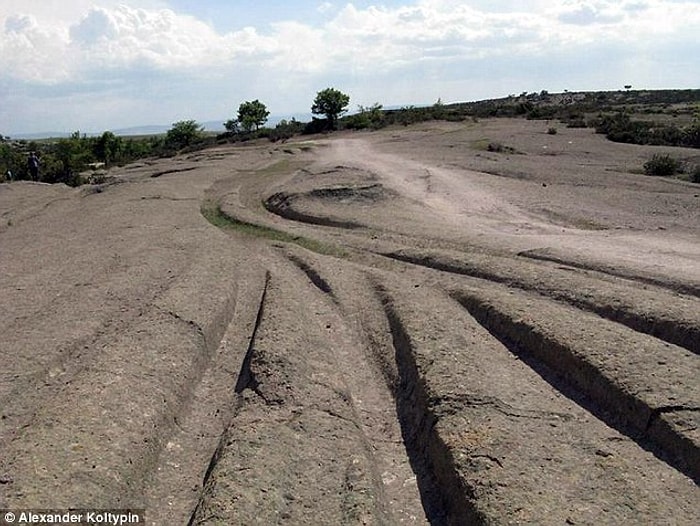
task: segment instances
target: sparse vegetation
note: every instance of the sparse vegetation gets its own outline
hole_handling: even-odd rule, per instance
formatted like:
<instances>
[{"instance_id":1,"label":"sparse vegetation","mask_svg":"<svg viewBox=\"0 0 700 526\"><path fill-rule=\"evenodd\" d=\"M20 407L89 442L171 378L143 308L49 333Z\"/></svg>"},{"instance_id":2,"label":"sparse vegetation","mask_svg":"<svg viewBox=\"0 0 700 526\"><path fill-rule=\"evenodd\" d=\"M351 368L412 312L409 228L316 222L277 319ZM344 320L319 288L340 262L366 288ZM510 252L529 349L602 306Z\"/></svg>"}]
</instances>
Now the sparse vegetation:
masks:
<instances>
[{"instance_id":1,"label":"sparse vegetation","mask_svg":"<svg viewBox=\"0 0 700 526\"><path fill-rule=\"evenodd\" d=\"M614 114L601 114L592 121L597 133L604 133L608 139L617 142L656 145L693 147L700 148L700 121L696 120L688 125L683 126L648 120L634 120L627 111L620 111Z\"/></svg>"},{"instance_id":2,"label":"sparse vegetation","mask_svg":"<svg viewBox=\"0 0 700 526\"><path fill-rule=\"evenodd\" d=\"M284 120L280 121L273 130L270 131L269 140L273 142L280 141L285 141L303 132L305 124L296 120L293 117L290 121Z\"/></svg>"},{"instance_id":3,"label":"sparse vegetation","mask_svg":"<svg viewBox=\"0 0 700 526\"><path fill-rule=\"evenodd\" d=\"M341 248L326 244L319 241L301 236L296 236L280 230L265 226L240 220L225 214L217 204L210 201L205 201L201 208L202 215L213 225L222 229L231 229L246 235L276 241L295 244L304 248L320 254L341 257L345 255L345 251Z\"/></svg>"},{"instance_id":4,"label":"sparse vegetation","mask_svg":"<svg viewBox=\"0 0 700 526\"><path fill-rule=\"evenodd\" d=\"M691 171L690 170L689 178L691 182L700 184L700 165L695 165Z\"/></svg>"},{"instance_id":5,"label":"sparse vegetation","mask_svg":"<svg viewBox=\"0 0 700 526\"><path fill-rule=\"evenodd\" d=\"M83 175L94 163L103 164L105 168L116 165L122 165L143 157L172 155L175 151L175 141L168 144L163 136L150 136L138 138L126 138L117 136L108 131L97 137L88 137L76 130L70 137L58 139L48 139L40 141L8 141L0 143L0 173L5 174L10 170L14 180L25 180L30 178L27 166L27 157L30 151L35 151L40 159L39 181L51 183L63 183L75 186L91 181L91 175Z\"/></svg>"},{"instance_id":6,"label":"sparse vegetation","mask_svg":"<svg viewBox=\"0 0 700 526\"><path fill-rule=\"evenodd\" d=\"M379 102L367 107L359 106L358 113L344 117L350 98L339 90L330 88L318 92L312 107L313 114L325 116L306 123L293 120L282 121L273 128L264 127L270 112L258 99L240 104L237 118L224 122L227 132L214 137L205 135L201 126L194 120L178 121L166 134L132 138L119 137L108 131L97 137L87 137L76 132L67 138L36 141L17 141L0 134L0 175L6 180L8 170L15 180L28 179L27 154L36 150L41 160L39 179L44 182L61 182L76 185L96 179L83 175L92 163L104 163L106 168L151 156L170 156L176 153L234 141L248 141L267 138L272 141L285 141L296 135L320 133L332 129L378 129L392 125L408 126L420 122L435 120L461 121L492 117L524 117L528 119L560 120L567 128L591 127L611 140L629 143L700 148L700 90L632 90L627 85L625 90L606 92L568 92L553 94L545 90L478 102L445 104L439 99L431 106L407 106L399 109L385 110ZM514 149L486 142L482 148L495 152L514 153ZM700 178L690 167L685 167L686 178L693 180ZM651 172L662 171L663 162L656 160L650 166ZM550 126L545 132L551 135L558 133L556 126Z\"/></svg>"},{"instance_id":7,"label":"sparse vegetation","mask_svg":"<svg viewBox=\"0 0 700 526\"><path fill-rule=\"evenodd\" d=\"M347 117L344 122L344 126L349 129L379 129L383 127L385 119L381 104L375 103L374 105L367 107L359 106L359 110L357 114Z\"/></svg>"},{"instance_id":8,"label":"sparse vegetation","mask_svg":"<svg viewBox=\"0 0 700 526\"><path fill-rule=\"evenodd\" d=\"M488 152L503 153L515 153L515 149L509 146L506 146L501 143L497 141L492 141L487 144L486 148Z\"/></svg>"},{"instance_id":9,"label":"sparse vegetation","mask_svg":"<svg viewBox=\"0 0 700 526\"><path fill-rule=\"evenodd\" d=\"M645 174L655 176L672 176L681 171L681 162L666 154L654 154L651 159L644 164L644 170Z\"/></svg>"}]
</instances>

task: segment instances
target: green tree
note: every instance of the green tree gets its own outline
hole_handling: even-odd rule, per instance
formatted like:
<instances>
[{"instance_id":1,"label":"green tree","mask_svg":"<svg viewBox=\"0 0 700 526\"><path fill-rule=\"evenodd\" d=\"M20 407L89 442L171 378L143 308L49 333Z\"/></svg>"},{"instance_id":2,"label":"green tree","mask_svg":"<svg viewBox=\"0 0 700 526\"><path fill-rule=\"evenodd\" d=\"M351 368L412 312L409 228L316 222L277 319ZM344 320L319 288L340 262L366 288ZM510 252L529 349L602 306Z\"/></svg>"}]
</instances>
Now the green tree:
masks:
<instances>
[{"instance_id":1,"label":"green tree","mask_svg":"<svg viewBox=\"0 0 700 526\"><path fill-rule=\"evenodd\" d=\"M49 162L48 155L41 157L42 161L42 167L40 175L42 181L51 183L58 182L63 182L71 186L76 186L81 184L79 173L85 169L89 163L94 161L89 139L85 135L81 135L79 131L76 131L68 138L58 140L55 144L52 152L55 157L56 165L49 167Z\"/></svg>"},{"instance_id":2,"label":"green tree","mask_svg":"<svg viewBox=\"0 0 700 526\"><path fill-rule=\"evenodd\" d=\"M262 102L256 99L257 100L244 102L239 106L238 113L238 122L243 129L247 132L250 132L253 128L257 129L266 122L270 113Z\"/></svg>"},{"instance_id":3,"label":"green tree","mask_svg":"<svg viewBox=\"0 0 700 526\"><path fill-rule=\"evenodd\" d=\"M339 116L346 112L350 101L350 97L338 90L333 88L327 88L318 92L311 109L313 114L325 115L328 121L329 128L335 130Z\"/></svg>"},{"instance_id":4,"label":"green tree","mask_svg":"<svg viewBox=\"0 0 700 526\"><path fill-rule=\"evenodd\" d=\"M446 114L445 104L443 103L441 98L438 98L434 105L432 107L432 115L433 119L438 120L444 119Z\"/></svg>"},{"instance_id":5,"label":"green tree","mask_svg":"<svg viewBox=\"0 0 700 526\"><path fill-rule=\"evenodd\" d=\"M109 131L107 131L94 141L93 152L96 158L100 161L108 165L118 161L122 156L124 147L122 138Z\"/></svg>"},{"instance_id":6,"label":"green tree","mask_svg":"<svg viewBox=\"0 0 700 526\"><path fill-rule=\"evenodd\" d=\"M240 130L239 121L236 119L228 119L224 124L225 129L229 132L234 134L238 134Z\"/></svg>"},{"instance_id":7,"label":"green tree","mask_svg":"<svg viewBox=\"0 0 700 526\"><path fill-rule=\"evenodd\" d=\"M200 138L204 128L194 120L187 120L174 123L172 127L166 134L166 146L179 149L190 145Z\"/></svg>"},{"instance_id":8,"label":"green tree","mask_svg":"<svg viewBox=\"0 0 700 526\"><path fill-rule=\"evenodd\" d=\"M26 177L27 168L26 155L10 143L2 142L4 143L0 143L0 177L4 175L9 171L11 172L14 179L21 179Z\"/></svg>"}]
</instances>

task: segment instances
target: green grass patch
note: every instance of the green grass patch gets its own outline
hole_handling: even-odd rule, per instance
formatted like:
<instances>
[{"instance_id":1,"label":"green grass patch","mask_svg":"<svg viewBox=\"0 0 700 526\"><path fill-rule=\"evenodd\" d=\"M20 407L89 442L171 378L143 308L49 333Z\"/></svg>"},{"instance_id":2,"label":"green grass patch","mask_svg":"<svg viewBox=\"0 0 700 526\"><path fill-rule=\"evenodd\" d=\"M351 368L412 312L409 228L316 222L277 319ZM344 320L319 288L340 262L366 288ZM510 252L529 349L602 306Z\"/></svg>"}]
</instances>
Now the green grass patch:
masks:
<instances>
[{"instance_id":1,"label":"green grass patch","mask_svg":"<svg viewBox=\"0 0 700 526\"><path fill-rule=\"evenodd\" d=\"M338 257L343 257L347 255L345 251L339 247L301 236L296 236L274 228L244 221L234 218L224 213L219 206L210 201L205 201L201 208L201 213L210 223L218 228L225 230L232 230L250 236L279 242L292 243L306 249L320 254Z\"/></svg>"},{"instance_id":2,"label":"green grass patch","mask_svg":"<svg viewBox=\"0 0 700 526\"><path fill-rule=\"evenodd\" d=\"M503 144L497 141L493 141L487 138L483 138L470 143L471 148L482 151L486 151L490 152L512 154L519 153L512 147Z\"/></svg>"},{"instance_id":3,"label":"green grass patch","mask_svg":"<svg viewBox=\"0 0 700 526\"><path fill-rule=\"evenodd\" d=\"M483 138L483 139L476 140L471 142L470 145L472 149L474 149L482 151L488 151L488 145L489 145L491 141L487 138Z\"/></svg>"}]
</instances>

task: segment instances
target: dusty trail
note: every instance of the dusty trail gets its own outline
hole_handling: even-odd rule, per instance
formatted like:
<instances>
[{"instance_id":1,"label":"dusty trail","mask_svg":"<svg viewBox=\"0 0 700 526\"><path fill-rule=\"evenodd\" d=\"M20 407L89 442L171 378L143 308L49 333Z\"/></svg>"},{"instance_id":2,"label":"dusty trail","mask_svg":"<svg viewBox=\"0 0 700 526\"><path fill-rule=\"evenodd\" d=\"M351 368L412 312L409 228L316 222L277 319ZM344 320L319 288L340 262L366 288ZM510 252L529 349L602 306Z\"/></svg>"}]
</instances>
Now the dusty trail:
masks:
<instances>
[{"instance_id":1,"label":"dusty trail","mask_svg":"<svg viewBox=\"0 0 700 526\"><path fill-rule=\"evenodd\" d=\"M272 145L230 146L116 170L112 185L78 190L27 183L0 184L0 334L0 508L109 507L147 508L148 524L640 524L697 524L700 474L700 298L700 227L693 187L621 174L613 176L579 152L608 147L579 129L561 132L561 159L541 156L540 134L520 141L518 156L485 159L464 145L493 129L487 124L452 124ZM601 194L591 198L590 183L620 194L619 212ZM620 156L642 155L621 145ZM487 162L496 176L478 169Z\"/></svg>"},{"instance_id":2,"label":"dusty trail","mask_svg":"<svg viewBox=\"0 0 700 526\"><path fill-rule=\"evenodd\" d=\"M692 284L693 289L700 292L700 272L697 265L700 260L700 247L697 242L697 233L645 232L641 235L632 231L593 231L559 225L547 217L524 209L513 204L512 196L505 193L497 194L479 182L483 175L471 170L448 168L438 165L415 161L398 155L377 151L370 141L362 139L346 139L333 142L328 160L342 166L349 166L368 171L389 188L410 201L416 208L416 217L431 219L444 224L442 236L497 249L575 262L595 268L608 267L622 267L635 274L648 275L675 276ZM695 210L696 221L700 212Z\"/></svg>"}]
</instances>

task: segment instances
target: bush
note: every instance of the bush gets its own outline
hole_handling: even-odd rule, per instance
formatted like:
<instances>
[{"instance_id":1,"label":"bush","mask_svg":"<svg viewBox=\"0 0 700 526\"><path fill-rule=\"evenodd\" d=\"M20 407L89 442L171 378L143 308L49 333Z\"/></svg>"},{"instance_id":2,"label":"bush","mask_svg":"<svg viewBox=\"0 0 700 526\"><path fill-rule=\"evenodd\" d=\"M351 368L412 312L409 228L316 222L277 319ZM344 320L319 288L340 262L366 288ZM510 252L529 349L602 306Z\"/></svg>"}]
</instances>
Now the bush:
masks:
<instances>
[{"instance_id":1,"label":"bush","mask_svg":"<svg viewBox=\"0 0 700 526\"><path fill-rule=\"evenodd\" d=\"M185 121L180 121L173 124L171 129L167 132L165 140L166 146L172 149L181 149L192 144L202 137L203 127L193 120L187 120Z\"/></svg>"},{"instance_id":2,"label":"bush","mask_svg":"<svg viewBox=\"0 0 700 526\"><path fill-rule=\"evenodd\" d=\"M700 165L696 165L690 172L690 181L694 183L699 183L700 185Z\"/></svg>"},{"instance_id":3,"label":"bush","mask_svg":"<svg viewBox=\"0 0 700 526\"><path fill-rule=\"evenodd\" d=\"M697 121L682 128L673 124L667 124L649 121L632 121L628 114L623 112L612 115L599 115L592 123L598 133L605 134L611 141L627 143L691 147L696 148L700 147L700 125Z\"/></svg>"},{"instance_id":4,"label":"bush","mask_svg":"<svg viewBox=\"0 0 700 526\"><path fill-rule=\"evenodd\" d=\"M286 141L294 136L303 132L305 124L300 122L293 118L292 117L291 121L283 120L278 123L274 129L270 131L269 140L273 142L280 141Z\"/></svg>"},{"instance_id":5,"label":"bush","mask_svg":"<svg viewBox=\"0 0 700 526\"><path fill-rule=\"evenodd\" d=\"M303 135L322 133L329 129L329 125L327 119L319 119L315 117L312 117L312 121L305 124L302 133Z\"/></svg>"},{"instance_id":6,"label":"bush","mask_svg":"<svg viewBox=\"0 0 700 526\"><path fill-rule=\"evenodd\" d=\"M644 170L645 174L655 176L670 176L675 174L681 170L681 163L667 154L654 154L650 160L644 164Z\"/></svg>"},{"instance_id":7,"label":"bush","mask_svg":"<svg viewBox=\"0 0 700 526\"><path fill-rule=\"evenodd\" d=\"M581 117L576 117L578 118L573 118L568 121L567 124L567 128L586 128L587 124L585 118Z\"/></svg>"},{"instance_id":8,"label":"bush","mask_svg":"<svg viewBox=\"0 0 700 526\"><path fill-rule=\"evenodd\" d=\"M515 149L512 147L504 145L501 142L493 141L488 143L486 148L488 152L505 153L511 153L509 154L515 153Z\"/></svg>"},{"instance_id":9,"label":"bush","mask_svg":"<svg viewBox=\"0 0 700 526\"><path fill-rule=\"evenodd\" d=\"M382 109L382 105L375 103L373 106L367 107L359 106L359 113L349 116L344 119L344 124L346 128L359 130L369 128L375 130L379 129L385 126L384 113Z\"/></svg>"},{"instance_id":10,"label":"bush","mask_svg":"<svg viewBox=\"0 0 700 526\"><path fill-rule=\"evenodd\" d=\"M557 133L557 128L553 127L549 127L547 131L548 134L551 135L556 135Z\"/></svg>"}]
</instances>

